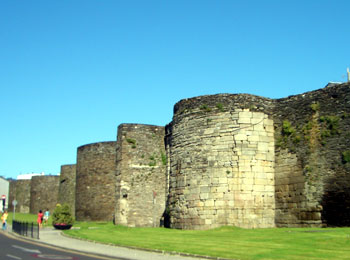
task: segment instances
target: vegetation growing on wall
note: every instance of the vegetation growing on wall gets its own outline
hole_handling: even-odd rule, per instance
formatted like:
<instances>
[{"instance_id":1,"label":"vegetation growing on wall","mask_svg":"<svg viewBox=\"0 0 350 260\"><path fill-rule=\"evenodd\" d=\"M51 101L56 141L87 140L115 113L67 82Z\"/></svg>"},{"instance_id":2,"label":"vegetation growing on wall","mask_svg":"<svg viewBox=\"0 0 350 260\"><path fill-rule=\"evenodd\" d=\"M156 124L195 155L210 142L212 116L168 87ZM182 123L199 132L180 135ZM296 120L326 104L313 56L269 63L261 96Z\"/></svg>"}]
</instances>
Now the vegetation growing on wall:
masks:
<instances>
[{"instance_id":1,"label":"vegetation growing on wall","mask_svg":"<svg viewBox=\"0 0 350 260\"><path fill-rule=\"evenodd\" d=\"M131 148L136 148L136 140L131 138L127 138L126 141L133 147Z\"/></svg>"},{"instance_id":2,"label":"vegetation growing on wall","mask_svg":"<svg viewBox=\"0 0 350 260\"><path fill-rule=\"evenodd\" d=\"M326 131L328 136L336 135L340 133L339 128L339 124L340 118L337 116L321 116L320 119L320 121L325 129L324 131Z\"/></svg>"},{"instance_id":3,"label":"vegetation growing on wall","mask_svg":"<svg viewBox=\"0 0 350 260\"><path fill-rule=\"evenodd\" d=\"M350 117L350 113L347 113L345 111L341 117L343 119L349 118Z\"/></svg>"},{"instance_id":4,"label":"vegetation growing on wall","mask_svg":"<svg viewBox=\"0 0 350 260\"><path fill-rule=\"evenodd\" d=\"M291 124L288 120L284 120L282 126L282 134L283 136L287 136L287 137L292 135L296 133L295 132L294 126L293 128Z\"/></svg>"},{"instance_id":5,"label":"vegetation growing on wall","mask_svg":"<svg viewBox=\"0 0 350 260\"><path fill-rule=\"evenodd\" d=\"M315 103L314 103L310 105L311 108L314 112L319 111L320 107L320 106L319 102Z\"/></svg>"},{"instance_id":6,"label":"vegetation growing on wall","mask_svg":"<svg viewBox=\"0 0 350 260\"><path fill-rule=\"evenodd\" d=\"M162 164L165 166L167 163L167 158L166 153L165 155L162 151L160 152L161 156Z\"/></svg>"},{"instance_id":7,"label":"vegetation growing on wall","mask_svg":"<svg viewBox=\"0 0 350 260\"><path fill-rule=\"evenodd\" d=\"M350 163L350 150L346 150L348 151L344 151L342 154L342 162L345 164Z\"/></svg>"},{"instance_id":8,"label":"vegetation growing on wall","mask_svg":"<svg viewBox=\"0 0 350 260\"><path fill-rule=\"evenodd\" d=\"M200 106L200 109L203 111L207 112L211 112L211 108L209 107L207 107L209 106L204 104Z\"/></svg>"},{"instance_id":9,"label":"vegetation growing on wall","mask_svg":"<svg viewBox=\"0 0 350 260\"><path fill-rule=\"evenodd\" d=\"M217 107L219 111L224 112L223 104L221 103L217 103L216 106Z\"/></svg>"},{"instance_id":10,"label":"vegetation growing on wall","mask_svg":"<svg viewBox=\"0 0 350 260\"><path fill-rule=\"evenodd\" d=\"M152 167L156 166L157 162L155 156L153 155L152 154L149 158L149 164L147 164L151 167Z\"/></svg>"},{"instance_id":11,"label":"vegetation growing on wall","mask_svg":"<svg viewBox=\"0 0 350 260\"><path fill-rule=\"evenodd\" d=\"M277 141L277 146L280 147L286 148L288 145L290 140L293 144L295 144L300 143L301 139L300 135L298 135L296 130L288 120L284 120L282 124L281 136ZM290 147L293 151L295 149L294 145L290 145Z\"/></svg>"}]
</instances>

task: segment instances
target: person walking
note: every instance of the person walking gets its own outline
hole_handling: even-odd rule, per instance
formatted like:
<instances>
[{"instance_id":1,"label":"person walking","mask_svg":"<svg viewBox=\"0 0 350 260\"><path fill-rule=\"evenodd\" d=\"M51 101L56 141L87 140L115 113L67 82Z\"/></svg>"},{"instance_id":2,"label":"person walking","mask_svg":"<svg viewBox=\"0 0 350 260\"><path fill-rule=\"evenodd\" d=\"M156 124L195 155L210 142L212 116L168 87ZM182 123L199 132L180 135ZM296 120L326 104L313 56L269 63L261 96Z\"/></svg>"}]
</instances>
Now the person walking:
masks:
<instances>
[{"instance_id":1,"label":"person walking","mask_svg":"<svg viewBox=\"0 0 350 260\"><path fill-rule=\"evenodd\" d=\"M43 214L42 210L39 210L39 212L37 216L37 222L39 226L40 229L42 227L43 215Z\"/></svg>"},{"instance_id":2,"label":"person walking","mask_svg":"<svg viewBox=\"0 0 350 260\"><path fill-rule=\"evenodd\" d=\"M44 214L44 224L47 224L50 214L49 209L46 209L45 213Z\"/></svg>"},{"instance_id":3,"label":"person walking","mask_svg":"<svg viewBox=\"0 0 350 260\"><path fill-rule=\"evenodd\" d=\"M2 223L2 229L5 231L7 228L7 221L8 215L7 210L5 210L1 217Z\"/></svg>"}]
</instances>

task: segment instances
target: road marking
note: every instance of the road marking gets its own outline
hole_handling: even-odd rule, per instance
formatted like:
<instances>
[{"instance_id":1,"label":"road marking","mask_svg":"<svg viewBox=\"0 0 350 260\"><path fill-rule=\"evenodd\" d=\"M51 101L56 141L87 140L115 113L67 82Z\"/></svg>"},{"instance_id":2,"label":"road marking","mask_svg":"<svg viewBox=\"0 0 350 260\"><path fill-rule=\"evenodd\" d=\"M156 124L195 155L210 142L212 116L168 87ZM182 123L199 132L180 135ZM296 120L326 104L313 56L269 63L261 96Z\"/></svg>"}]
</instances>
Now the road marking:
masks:
<instances>
[{"instance_id":1,"label":"road marking","mask_svg":"<svg viewBox=\"0 0 350 260\"><path fill-rule=\"evenodd\" d=\"M15 245L12 245L12 247L19 249L25 252L33 253L37 253L40 254L41 252L39 250L35 249L31 249Z\"/></svg>"},{"instance_id":2,"label":"road marking","mask_svg":"<svg viewBox=\"0 0 350 260\"><path fill-rule=\"evenodd\" d=\"M43 259L56 260L72 260L77 259L77 258L69 256L52 255L50 254L33 254L35 255L31 255L34 257Z\"/></svg>"},{"instance_id":3,"label":"road marking","mask_svg":"<svg viewBox=\"0 0 350 260\"><path fill-rule=\"evenodd\" d=\"M59 251L66 253L76 254L89 257L92 258L104 260L115 260L116 258L108 256L96 255L92 253L86 253L72 249L66 248L60 248L56 246L43 243L42 244L41 242L40 247L43 247ZM5 236L14 240L19 241L25 242L25 243L37 246L39 246L39 242L29 240L22 237L17 237L10 233L1 233Z\"/></svg>"},{"instance_id":4,"label":"road marking","mask_svg":"<svg viewBox=\"0 0 350 260\"><path fill-rule=\"evenodd\" d=\"M23 258L18 257L8 254L6 256L13 259L21 260Z\"/></svg>"}]
</instances>

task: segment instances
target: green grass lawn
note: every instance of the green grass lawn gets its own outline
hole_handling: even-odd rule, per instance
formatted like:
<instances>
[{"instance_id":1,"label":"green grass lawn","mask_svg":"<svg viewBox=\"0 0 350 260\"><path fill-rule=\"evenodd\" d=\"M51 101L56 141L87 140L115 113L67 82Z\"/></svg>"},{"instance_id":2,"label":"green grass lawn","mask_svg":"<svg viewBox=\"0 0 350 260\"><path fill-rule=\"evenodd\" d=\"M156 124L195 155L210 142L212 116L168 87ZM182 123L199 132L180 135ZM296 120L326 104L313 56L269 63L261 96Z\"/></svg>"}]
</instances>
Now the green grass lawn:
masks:
<instances>
[{"instance_id":1,"label":"green grass lawn","mask_svg":"<svg viewBox=\"0 0 350 260\"><path fill-rule=\"evenodd\" d=\"M115 226L110 223L78 222L74 226L81 228L65 231L66 234L91 240L125 246L132 246L142 248L163 250L171 252L175 251L179 252L218 257L237 259L350 259L350 228L285 228L263 229L243 229L232 227L224 227L216 229L203 231L177 230L161 228L130 228L119 226Z\"/></svg>"},{"instance_id":2,"label":"green grass lawn","mask_svg":"<svg viewBox=\"0 0 350 260\"><path fill-rule=\"evenodd\" d=\"M36 224L37 222L37 215L35 214L16 213L15 213L15 220L23 222L27 222L31 223L32 222ZM7 222L10 224L12 223L13 217L13 213L11 212L9 212L8 218ZM46 226L52 226L52 220L51 215L50 217L47 224L43 225Z\"/></svg>"},{"instance_id":3,"label":"green grass lawn","mask_svg":"<svg viewBox=\"0 0 350 260\"><path fill-rule=\"evenodd\" d=\"M235 259L350 259L350 228L285 228L263 229L244 229L232 227L224 227L216 229L203 231L183 230L179 230L160 228L131 228L120 226L115 226L111 223L95 222L76 222L73 227L80 227L80 229L73 229L64 232L68 235L106 243L111 243L117 245L160 250L171 252L179 252ZM37 216L34 214L27 214L15 213L16 220L36 223ZM13 216L11 212L8 219L8 223L11 223ZM52 226L51 217L47 226Z\"/></svg>"}]
</instances>

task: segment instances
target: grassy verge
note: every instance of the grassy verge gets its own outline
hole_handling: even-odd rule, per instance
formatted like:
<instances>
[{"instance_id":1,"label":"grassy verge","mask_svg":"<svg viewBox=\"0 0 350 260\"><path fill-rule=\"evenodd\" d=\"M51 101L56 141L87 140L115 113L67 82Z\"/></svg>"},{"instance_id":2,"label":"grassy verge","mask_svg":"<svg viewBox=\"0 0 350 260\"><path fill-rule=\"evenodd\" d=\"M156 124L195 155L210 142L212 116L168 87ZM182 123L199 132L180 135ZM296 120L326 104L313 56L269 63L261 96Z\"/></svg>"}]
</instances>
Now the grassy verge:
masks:
<instances>
[{"instance_id":1,"label":"grassy verge","mask_svg":"<svg viewBox=\"0 0 350 260\"><path fill-rule=\"evenodd\" d=\"M224 227L216 229L203 231L177 230L158 228L130 228L119 226L115 226L110 223L90 223L83 222L75 224L81 228L65 231L70 236L83 238L91 240L125 246L132 246L142 248L181 252L202 255L235 259L349 259L350 253L350 228L330 228L316 229L304 228L258 229L250 230L231 227Z\"/></svg>"},{"instance_id":2,"label":"grassy verge","mask_svg":"<svg viewBox=\"0 0 350 260\"><path fill-rule=\"evenodd\" d=\"M29 223L34 222L32 223L37 223L37 215L35 214L16 213L15 213L15 220L23 222L27 222ZM11 212L9 212L8 218L7 222L10 224L12 223L13 217L13 213ZM43 225L46 226L52 226L52 218L50 217L47 224Z\"/></svg>"}]
</instances>

